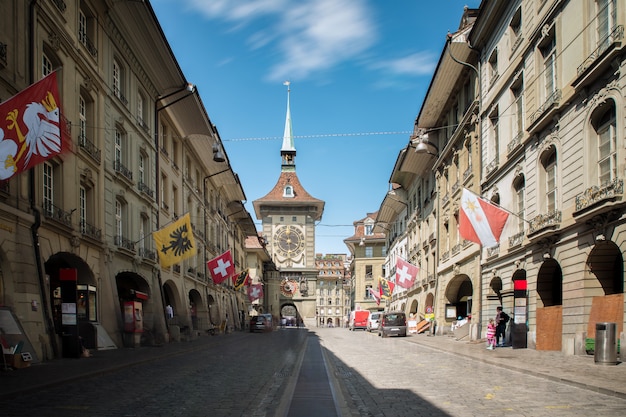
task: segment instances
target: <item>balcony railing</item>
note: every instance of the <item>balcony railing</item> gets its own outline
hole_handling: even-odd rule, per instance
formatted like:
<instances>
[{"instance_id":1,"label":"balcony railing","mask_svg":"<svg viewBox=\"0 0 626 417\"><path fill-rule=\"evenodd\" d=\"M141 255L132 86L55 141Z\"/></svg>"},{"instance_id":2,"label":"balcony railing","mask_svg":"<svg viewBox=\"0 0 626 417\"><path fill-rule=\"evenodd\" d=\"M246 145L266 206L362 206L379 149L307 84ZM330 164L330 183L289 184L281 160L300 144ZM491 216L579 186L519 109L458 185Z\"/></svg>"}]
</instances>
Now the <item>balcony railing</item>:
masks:
<instances>
[{"instance_id":1,"label":"balcony railing","mask_svg":"<svg viewBox=\"0 0 626 417\"><path fill-rule=\"evenodd\" d=\"M535 233L545 228L553 226L557 226L560 224L562 217L562 212L559 210L554 210L546 214L541 214L533 218L530 222L528 233L531 234Z\"/></svg>"},{"instance_id":2,"label":"balcony railing","mask_svg":"<svg viewBox=\"0 0 626 417\"><path fill-rule=\"evenodd\" d=\"M52 0L52 3L58 8L60 12L64 13L66 9L66 5L64 1L62 0Z\"/></svg>"},{"instance_id":3,"label":"balcony railing","mask_svg":"<svg viewBox=\"0 0 626 417\"><path fill-rule=\"evenodd\" d=\"M522 42L523 40L523 36L522 38L521 34L517 34L516 38L513 41L511 47L511 54L514 53Z\"/></svg>"},{"instance_id":4,"label":"balcony railing","mask_svg":"<svg viewBox=\"0 0 626 417\"><path fill-rule=\"evenodd\" d=\"M562 93L560 89L558 89L553 92L539 108L530 116L530 121L532 125L536 120L537 120L549 109L560 101L562 96Z\"/></svg>"},{"instance_id":5,"label":"balcony railing","mask_svg":"<svg viewBox=\"0 0 626 417\"><path fill-rule=\"evenodd\" d=\"M126 167L118 160L115 160L117 161L114 161L114 170L122 175L129 180L132 181L132 172Z\"/></svg>"},{"instance_id":6,"label":"balcony railing","mask_svg":"<svg viewBox=\"0 0 626 417\"><path fill-rule=\"evenodd\" d=\"M614 199L616 197L623 195L623 179L617 178L610 182L600 186L593 186L587 189L582 193L576 196L576 212L580 211L597 203L606 200Z\"/></svg>"},{"instance_id":7,"label":"balcony railing","mask_svg":"<svg viewBox=\"0 0 626 417\"><path fill-rule=\"evenodd\" d=\"M141 116L137 116L137 124L143 129L145 133L149 133L149 127L142 117Z\"/></svg>"},{"instance_id":8,"label":"balcony railing","mask_svg":"<svg viewBox=\"0 0 626 417\"><path fill-rule=\"evenodd\" d=\"M619 41L624 37L624 25L617 25L605 38L599 42L599 46L593 51L577 69L577 75L579 76L583 73L590 67L594 64L601 55L613 45Z\"/></svg>"},{"instance_id":9,"label":"balcony railing","mask_svg":"<svg viewBox=\"0 0 626 417\"><path fill-rule=\"evenodd\" d=\"M88 223L84 221L82 221L80 225L81 233L86 236L90 237L97 240L100 240L102 235L101 230L95 226Z\"/></svg>"},{"instance_id":10,"label":"balcony railing","mask_svg":"<svg viewBox=\"0 0 626 417\"><path fill-rule=\"evenodd\" d=\"M71 218L72 212L68 212L57 206L56 206L50 202L44 202L42 207L43 209L43 213L46 218L52 219L61 223L71 228L72 221L71 223Z\"/></svg>"},{"instance_id":11,"label":"balcony railing","mask_svg":"<svg viewBox=\"0 0 626 417\"><path fill-rule=\"evenodd\" d=\"M114 95L125 105L128 105L128 101L127 99L122 93L119 87L115 86L113 88Z\"/></svg>"},{"instance_id":12,"label":"balcony railing","mask_svg":"<svg viewBox=\"0 0 626 417\"><path fill-rule=\"evenodd\" d=\"M507 146L507 152L509 155L513 153L516 149L521 146L521 141L523 137L524 133L523 131L520 131L509 143Z\"/></svg>"},{"instance_id":13,"label":"balcony railing","mask_svg":"<svg viewBox=\"0 0 626 417\"><path fill-rule=\"evenodd\" d=\"M494 247L492 247L486 248L486 253L488 258L496 257L499 255L500 251L500 246L498 245Z\"/></svg>"},{"instance_id":14,"label":"balcony railing","mask_svg":"<svg viewBox=\"0 0 626 417\"><path fill-rule=\"evenodd\" d=\"M494 172L498 167L498 157L497 157L491 161L486 167L485 170L485 174L488 175Z\"/></svg>"},{"instance_id":15,"label":"balcony railing","mask_svg":"<svg viewBox=\"0 0 626 417\"><path fill-rule=\"evenodd\" d=\"M79 138L79 146L96 161L99 163L101 160L101 150L96 147L94 143L89 140L82 134Z\"/></svg>"},{"instance_id":16,"label":"balcony railing","mask_svg":"<svg viewBox=\"0 0 626 417\"><path fill-rule=\"evenodd\" d=\"M143 182L139 182L138 185L138 189L141 193L145 194L151 198L154 198L154 191L144 183Z\"/></svg>"},{"instance_id":17,"label":"balcony railing","mask_svg":"<svg viewBox=\"0 0 626 417\"><path fill-rule=\"evenodd\" d=\"M4 68L7 64L7 44L0 42L0 62Z\"/></svg>"},{"instance_id":18,"label":"balcony railing","mask_svg":"<svg viewBox=\"0 0 626 417\"><path fill-rule=\"evenodd\" d=\"M92 57L96 58L98 53L97 49L93 43L89 38L85 32L81 31L79 31L79 38L81 42L85 47Z\"/></svg>"},{"instance_id":19,"label":"balcony railing","mask_svg":"<svg viewBox=\"0 0 626 417\"><path fill-rule=\"evenodd\" d=\"M149 260L156 261L156 252L150 250L146 248L139 248L138 255L143 258Z\"/></svg>"},{"instance_id":20,"label":"balcony railing","mask_svg":"<svg viewBox=\"0 0 626 417\"><path fill-rule=\"evenodd\" d=\"M125 249L132 251L135 251L135 246L134 242L122 236L116 235L118 236L114 236L114 244L119 247Z\"/></svg>"},{"instance_id":21,"label":"balcony railing","mask_svg":"<svg viewBox=\"0 0 626 417\"><path fill-rule=\"evenodd\" d=\"M525 234L524 230L521 232L516 234L510 237L509 238L509 247L512 247L517 246L522 244Z\"/></svg>"}]
</instances>

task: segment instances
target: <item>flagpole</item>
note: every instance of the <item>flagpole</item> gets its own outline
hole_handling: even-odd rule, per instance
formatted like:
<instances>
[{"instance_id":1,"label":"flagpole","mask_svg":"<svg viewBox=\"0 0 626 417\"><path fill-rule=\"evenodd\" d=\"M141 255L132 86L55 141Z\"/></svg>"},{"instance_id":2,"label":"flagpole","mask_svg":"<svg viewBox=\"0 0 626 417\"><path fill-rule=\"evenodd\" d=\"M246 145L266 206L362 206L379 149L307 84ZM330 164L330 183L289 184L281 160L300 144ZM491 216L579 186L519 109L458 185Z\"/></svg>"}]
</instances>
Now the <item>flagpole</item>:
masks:
<instances>
[{"instance_id":1,"label":"flagpole","mask_svg":"<svg viewBox=\"0 0 626 417\"><path fill-rule=\"evenodd\" d=\"M142 241L153 234L155 232L149 232L141 237L140 239L132 243L134 245ZM163 230L162 229L164 228L172 223L173 223L179 220L181 218L178 218L171 220L155 231ZM187 214L186 212L185 215Z\"/></svg>"}]
</instances>

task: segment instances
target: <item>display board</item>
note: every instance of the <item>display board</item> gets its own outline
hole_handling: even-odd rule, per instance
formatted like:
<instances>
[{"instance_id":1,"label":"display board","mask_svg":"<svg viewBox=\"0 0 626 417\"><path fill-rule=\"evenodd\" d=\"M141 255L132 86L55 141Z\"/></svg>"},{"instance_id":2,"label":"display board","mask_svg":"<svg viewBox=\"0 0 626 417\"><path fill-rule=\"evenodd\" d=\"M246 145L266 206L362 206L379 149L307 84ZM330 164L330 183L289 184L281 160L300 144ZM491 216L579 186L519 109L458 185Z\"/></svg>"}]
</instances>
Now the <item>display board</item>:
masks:
<instances>
[{"instance_id":1,"label":"display board","mask_svg":"<svg viewBox=\"0 0 626 417\"><path fill-rule=\"evenodd\" d=\"M11 347L21 344L21 352L16 353L22 353L26 352L31 354L32 362L38 362L38 359L35 353L35 350L26 336L19 322L10 309L5 307L0 307L0 335L2 338L2 343Z\"/></svg>"}]
</instances>

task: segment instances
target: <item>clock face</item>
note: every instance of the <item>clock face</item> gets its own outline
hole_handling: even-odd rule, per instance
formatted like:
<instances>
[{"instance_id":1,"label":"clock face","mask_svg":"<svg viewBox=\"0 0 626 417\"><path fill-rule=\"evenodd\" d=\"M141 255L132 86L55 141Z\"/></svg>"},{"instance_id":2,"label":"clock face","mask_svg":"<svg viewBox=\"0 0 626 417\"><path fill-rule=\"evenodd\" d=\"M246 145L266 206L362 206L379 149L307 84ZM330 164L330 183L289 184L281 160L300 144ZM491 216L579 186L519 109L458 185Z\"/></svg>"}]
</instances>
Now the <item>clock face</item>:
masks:
<instances>
[{"instance_id":1,"label":"clock face","mask_svg":"<svg viewBox=\"0 0 626 417\"><path fill-rule=\"evenodd\" d=\"M302 231L296 227L287 225L289 226L283 226L278 229L275 235L275 245L277 253L284 258L292 258L301 254L304 248L304 236Z\"/></svg>"}]
</instances>

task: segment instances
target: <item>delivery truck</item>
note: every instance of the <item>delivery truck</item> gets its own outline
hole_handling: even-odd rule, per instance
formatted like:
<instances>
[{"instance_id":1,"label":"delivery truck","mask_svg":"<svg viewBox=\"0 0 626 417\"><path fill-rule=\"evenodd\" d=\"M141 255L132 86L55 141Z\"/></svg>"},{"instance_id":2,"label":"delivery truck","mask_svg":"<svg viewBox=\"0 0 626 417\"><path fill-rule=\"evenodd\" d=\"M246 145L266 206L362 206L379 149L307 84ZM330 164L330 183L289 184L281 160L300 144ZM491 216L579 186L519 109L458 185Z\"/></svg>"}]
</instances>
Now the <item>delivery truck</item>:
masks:
<instances>
[{"instance_id":1,"label":"delivery truck","mask_svg":"<svg viewBox=\"0 0 626 417\"><path fill-rule=\"evenodd\" d=\"M355 310L350 313L349 326L349 330L353 330L358 329L366 330L369 317L370 313L368 310Z\"/></svg>"}]
</instances>

